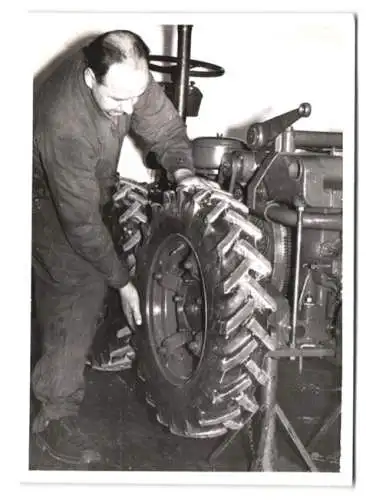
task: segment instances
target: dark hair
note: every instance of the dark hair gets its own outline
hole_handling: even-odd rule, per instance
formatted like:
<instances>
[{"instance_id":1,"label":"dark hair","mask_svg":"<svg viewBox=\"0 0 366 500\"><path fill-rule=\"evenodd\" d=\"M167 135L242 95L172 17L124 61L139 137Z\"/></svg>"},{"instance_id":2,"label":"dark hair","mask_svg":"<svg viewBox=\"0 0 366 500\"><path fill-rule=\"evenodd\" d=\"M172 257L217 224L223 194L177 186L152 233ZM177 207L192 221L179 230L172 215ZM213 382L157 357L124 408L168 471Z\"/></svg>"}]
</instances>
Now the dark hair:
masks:
<instances>
[{"instance_id":1,"label":"dark hair","mask_svg":"<svg viewBox=\"0 0 366 500\"><path fill-rule=\"evenodd\" d=\"M88 67L92 69L99 84L102 83L103 79L111 65L115 63L122 62L127 59L144 59L148 61L150 50L143 40L136 34L132 32L124 30L117 30L105 33L99 36L87 46L83 48L84 56ZM114 35L119 38L120 43L115 42Z\"/></svg>"}]
</instances>

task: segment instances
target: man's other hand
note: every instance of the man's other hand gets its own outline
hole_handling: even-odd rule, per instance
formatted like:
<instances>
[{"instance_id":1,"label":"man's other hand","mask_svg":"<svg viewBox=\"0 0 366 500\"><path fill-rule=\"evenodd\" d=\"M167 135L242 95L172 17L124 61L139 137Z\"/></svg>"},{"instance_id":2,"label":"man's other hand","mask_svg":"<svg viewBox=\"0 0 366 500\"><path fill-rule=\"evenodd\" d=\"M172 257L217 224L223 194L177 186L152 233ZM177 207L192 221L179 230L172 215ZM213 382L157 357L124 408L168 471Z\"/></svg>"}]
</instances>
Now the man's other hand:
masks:
<instances>
[{"instance_id":1,"label":"man's other hand","mask_svg":"<svg viewBox=\"0 0 366 500\"><path fill-rule=\"evenodd\" d=\"M214 190L220 190L220 187L218 183L196 176L193 172L188 169L183 168L176 171L174 175L176 182L179 187L184 187L188 188L195 187L199 189Z\"/></svg>"},{"instance_id":2,"label":"man's other hand","mask_svg":"<svg viewBox=\"0 0 366 500\"><path fill-rule=\"evenodd\" d=\"M142 317L140 307L140 301L138 293L136 287L129 281L125 286L119 289L121 301L122 308L129 326L133 331L136 325L138 326L142 324Z\"/></svg>"}]
</instances>

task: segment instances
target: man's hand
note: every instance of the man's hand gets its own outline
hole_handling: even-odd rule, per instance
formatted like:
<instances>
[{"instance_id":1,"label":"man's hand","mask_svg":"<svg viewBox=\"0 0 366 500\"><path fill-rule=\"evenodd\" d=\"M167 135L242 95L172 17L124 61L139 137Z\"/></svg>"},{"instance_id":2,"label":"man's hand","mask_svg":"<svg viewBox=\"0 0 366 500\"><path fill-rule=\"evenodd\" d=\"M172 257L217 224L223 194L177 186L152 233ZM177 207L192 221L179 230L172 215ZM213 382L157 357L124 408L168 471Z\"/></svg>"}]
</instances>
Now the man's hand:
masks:
<instances>
[{"instance_id":1,"label":"man's hand","mask_svg":"<svg viewBox=\"0 0 366 500\"><path fill-rule=\"evenodd\" d=\"M187 188L196 187L199 189L204 189L212 191L213 190L220 190L220 187L218 183L196 176L191 175L193 176L186 178L180 182L179 181L179 186L183 186Z\"/></svg>"},{"instance_id":2,"label":"man's hand","mask_svg":"<svg viewBox=\"0 0 366 500\"><path fill-rule=\"evenodd\" d=\"M142 318L140 308L140 301L139 296L137 290L134 285L129 281L125 286L119 289L121 300L122 308L125 315L127 321L132 331L136 325L138 326L142 324Z\"/></svg>"},{"instance_id":3,"label":"man's hand","mask_svg":"<svg viewBox=\"0 0 366 500\"><path fill-rule=\"evenodd\" d=\"M175 180L179 186L188 188L195 187L199 189L214 190L220 190L220 187L218 183L196 176L193 172L188 169L183 168L178 170L174 173Z\"/></svg>"}]
</instances>

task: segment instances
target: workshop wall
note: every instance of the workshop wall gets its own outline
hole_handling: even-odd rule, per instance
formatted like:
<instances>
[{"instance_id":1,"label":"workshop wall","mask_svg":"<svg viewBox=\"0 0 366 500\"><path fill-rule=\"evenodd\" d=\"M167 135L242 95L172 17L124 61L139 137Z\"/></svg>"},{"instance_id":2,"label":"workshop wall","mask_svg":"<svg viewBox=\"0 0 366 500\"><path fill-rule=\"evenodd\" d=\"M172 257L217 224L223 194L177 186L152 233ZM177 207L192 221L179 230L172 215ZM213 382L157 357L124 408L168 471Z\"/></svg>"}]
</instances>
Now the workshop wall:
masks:
<instances>
[{"instance_id":1,"label":"workshop wall","mask_svg":"<svg viewBox=\"0 0 366 500\"><path fill-rule=\"evenodd\" d=\"M186 119L189 138L220 134L244 138L247 126L254 121L266 119L294 108L304 101L311 103L313 111L311 116L298 122L294 128L313 130L344 130L353 114L354 104L353 78L354 74L354 21L351 15L331 14L206 14L190 16L143 14L32 13L30 17L32 72L42 78L64 53L79 47L86 37L113 29L128 29L137 32L148 43L152 54L176 55L177 31L175 24L193 24L191 57L223 66L226 74L217 78L192 78L203 94L199 117ZM126 138L122 151L119 169L126 176L139 180L149 180L149 174L143 165L140 154L130 140ZM162 80L162 74L153 73L157 80Z\"/></svg>"}]
</instances>

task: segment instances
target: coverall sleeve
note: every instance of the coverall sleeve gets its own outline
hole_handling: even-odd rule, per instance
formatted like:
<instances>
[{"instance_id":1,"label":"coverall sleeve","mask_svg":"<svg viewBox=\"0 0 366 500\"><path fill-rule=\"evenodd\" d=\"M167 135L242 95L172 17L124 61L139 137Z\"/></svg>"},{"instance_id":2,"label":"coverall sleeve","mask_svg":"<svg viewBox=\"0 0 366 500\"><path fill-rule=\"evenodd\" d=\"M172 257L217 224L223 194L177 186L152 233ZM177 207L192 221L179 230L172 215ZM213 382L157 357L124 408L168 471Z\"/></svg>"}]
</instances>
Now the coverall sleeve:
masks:
<instances>
[{"instance_id":1,"label":"coverall sleeve","mask_svg":"<svg viewBox=\"0 0 366 500\"><path fill-rule=\"evenodd\" d=\"M50 189L59 217L67 238L74 251L90 263L103 275L109 286L116 288L123 287L129 280L128 265L119 259L110 234L102 219L100 208L100 191L98 182L95 176L95 165L97 161L97 155L94 147L84 138L64 134L59 136L45 134L40 151L47 174Z\"/></svg>"},{"instance_id":2,"label":"coverall sleeve","mask_svg":"<svg viewBox=\"0 0 366 500\"><path fill-rule=\"evenodd\" d=\"M136 103L132 117L131 124L131 129L145 141L150 151L155 152L158 160L164 169L171 173L181 168L186 168L194 171L191 145L187 135L185 125L171 101L169 100L161 86L151 78L149 85L146 90Z\"/></svg>"}]
</instances>

